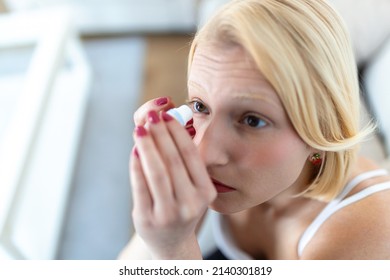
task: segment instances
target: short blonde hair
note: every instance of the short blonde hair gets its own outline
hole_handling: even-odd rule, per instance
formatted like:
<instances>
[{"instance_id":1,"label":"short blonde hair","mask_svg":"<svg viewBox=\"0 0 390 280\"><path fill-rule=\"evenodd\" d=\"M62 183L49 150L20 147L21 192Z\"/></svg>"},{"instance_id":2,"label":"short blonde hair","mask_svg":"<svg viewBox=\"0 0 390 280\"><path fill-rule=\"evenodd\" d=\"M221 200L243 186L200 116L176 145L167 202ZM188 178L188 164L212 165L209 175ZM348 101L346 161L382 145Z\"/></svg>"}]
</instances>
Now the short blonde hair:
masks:
<instances>
[{"instance_id":1,"label":"short blonde hair","mask_svg":"<svg viewBox=\"0 0 390 280\"><path fill-rule=\"evenodd\" d=\"M348 32L340 16L323 0L236 0L230 2L217 12L204 27L198 31L192 44L189 57L189 69L198 44L211 43L224 45L231 44L239 45L245 49L254 60L259 69L276 91L295 129L304 142L320 152L324 159L320 170L304 192L304 196L328 201L336 196L342 189L350 172L351 167L356 160L358 144L373 131L374 127L371 123L363 129L359 129L360 113L360 100L357 68Z\"/></svg>"}]
</instances>

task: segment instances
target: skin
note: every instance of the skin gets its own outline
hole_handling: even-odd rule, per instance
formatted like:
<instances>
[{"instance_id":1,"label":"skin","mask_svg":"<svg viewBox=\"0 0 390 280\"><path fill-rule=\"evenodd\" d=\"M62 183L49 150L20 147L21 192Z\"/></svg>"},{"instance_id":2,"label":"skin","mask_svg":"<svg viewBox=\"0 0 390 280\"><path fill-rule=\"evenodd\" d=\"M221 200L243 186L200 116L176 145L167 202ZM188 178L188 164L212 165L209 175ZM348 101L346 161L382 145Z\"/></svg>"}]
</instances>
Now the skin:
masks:
<instances>
[{"instance_id":1,"label":"skin","mask_svg":"<svg viewBox=\"0 0 390 280\"><path fill-rule=\"evenodd\" d=\"M306 145L295 132L275 91L256 68L251 58L239 47L218 47L210 45L200 45L196 51L188 80L189 100L194 112L193 125L197 132L193 138L175 121L162 112L174 106L169 100L158 105L153 101L146 103L136 112L134 119L137 126L134 136L136 146L130 161L130 170L134 204L133 219L136 230L154 259L191 259L202 258L196 238L197 225L208 207L224 214L237 245L255 258L288 259L297 259L297 243L303 232L326 204L315 200L294 196L306 186L314 170L308 158L316 151ZM343 209L334 214L321 228L306 248L302 259L355 259L390 258L390 219L383 219L390 210L390 191L383 191ZM373 162L362 159L357 163L352 175L378 168ZM372 184L388 180L388 177L379 177L360 184L353 192L358 191ZM217 193L212 179L231 187L233 191ZM360 217L358 223L351 217Z\"/></svg>"},{"instance_id":2,"label":"skin","mask_svg":"<svg viewBox=\"0 0 390 280\"><path fill-rule=\"evenodd\" d=\"M294 130L276 93L272 87L256 68L253 61L240 47L218 48L210 46L206 46L196 51L190 73L188 85L189 91L189 98L195 111L194 118L194 126L197 132L194 141L211 177L235 189L235 191L219 194L211 206L214 210L224 213L231 213L250 208L265 202L283 205L294 192L298 193L299 189L308 182L308 171L310 167L306 165L308 158L314 151L303 142Z\"/></svg>"}]
</instances>

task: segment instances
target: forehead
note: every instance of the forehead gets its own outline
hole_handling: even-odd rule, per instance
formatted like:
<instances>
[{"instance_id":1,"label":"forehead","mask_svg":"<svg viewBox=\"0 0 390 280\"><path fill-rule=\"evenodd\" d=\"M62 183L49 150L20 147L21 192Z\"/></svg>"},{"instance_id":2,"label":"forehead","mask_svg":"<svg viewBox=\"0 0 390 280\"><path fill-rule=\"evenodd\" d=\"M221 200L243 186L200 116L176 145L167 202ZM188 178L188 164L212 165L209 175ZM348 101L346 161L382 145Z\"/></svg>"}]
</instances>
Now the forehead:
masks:
<instances>
[{"instance_id":1,"label":"forehead","mask_svg":"<svg viewBox=\"0 0 390 280\"><path fill-rule=\"evenodd\" d=\"M266 100L279 108L283 108L279 98L272 86L261 73L254 61L244 49L237 45L219 47L212 45L202 45L195 52L190 70L188 82L188 87L191 93L203 93L210 96L218 96L226 98L226 95L235 100L254 99Z\"/></svg>"},{"instance_id":2,"label":"forehead","mask_svg":"<svg viewBox=\"0 0 390 280\"><path fill-rule=\"evenodd\" d=\"M208 44L202 44L197 46L192 62L191 69L204 66L211 66L218 69L224 67L229 66L233 69L245 69L258 70L253 60L249 55L242 47L238 45L228 44L224 45Z\"/></svg>"},{"instance_id":3,"label":"forehead","mask_svg":"<svg viewBox=\"0 0 390 280\"><path fill-rule=\"evenodd\" d=\"M216 84L219 82L224 83L229 82L230 86L242 86L242 83L247 83L248 86L255 84L259 81L265 80L254 62L254 61L242 47L237 45L227 45L219 46L208 44L201 44L195 51L189 74L189 82Z\"/></svg>"},{"instance_id":4,"label":"forehead","mask_svg":"<svg viewBox=\"0 0 390 280\"><path fill-rule=\"evenodd\" d=\"M260 71L251 56L239 45L227 45L219 46L208 44L201 44L195 51L190 69L189 76L188 85L199 84L203 86L224 86L228 83L231 90L241 89L244 87L248 89L261 87L266 87L273 90L273 88Z\"/></svg>"}]
</instances>

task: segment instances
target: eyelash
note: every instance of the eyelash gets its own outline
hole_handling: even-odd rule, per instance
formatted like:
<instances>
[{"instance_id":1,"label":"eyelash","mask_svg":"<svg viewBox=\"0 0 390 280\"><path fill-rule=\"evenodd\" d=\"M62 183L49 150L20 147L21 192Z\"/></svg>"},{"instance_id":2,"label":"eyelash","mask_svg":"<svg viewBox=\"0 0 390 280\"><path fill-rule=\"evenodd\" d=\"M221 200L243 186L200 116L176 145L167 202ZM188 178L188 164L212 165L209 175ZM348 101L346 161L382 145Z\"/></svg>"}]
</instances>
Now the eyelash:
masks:
<instances>
[{"instance_id":1,"label":"eyelash","mask_svg":"<svg viewBox=\"0 0 390 280\"><path fill-rule=\"evenodd\" d=\"M199 113L208 114L211 112L204 113L206 112L200 111L194 107L198 104L201 104L201 106L205 106L203 107L207 109L205 110L209 110L207 108L204 104L204 103L198 100L190 100L186 102L188 106L192 109L194 113Z\"/></svg>"},{"instance_id":2,"label":"eyelash","mask_svg":"<svg viewBox=\"0 0 390 280\"><path fill-rule=\"evenodd\" d=\"M243 124L244 122L244 120L248 120L248 118L253 118L257 119L255 121L259 123L257 124L261 123L261 126L257 126L257 125L255 126L249 125L249 123L244 124L252 128L256 128L257 129L262 128L268 125L268 123L263 119L257 116L251 115L247 115L247 117L246 115L242 121Z\"/></svg>"},{"instance_id":3,"label":"eyelash","mask_svg":"<svg viewBox=\"0 0 390 280\"><path fill-rule=\"evenodd\" d=\"M240 123L250 127L250 128L259 129L264 127L268 125L269 124L268 121L264 120L264 118L257 116L253 114L248 114L243 117L241 121L240 119ZM204 103L199 100L190 100L186 102L188 104L195 114L206 114L206 115L210 114L210 113ZM261 126L258 127L257 125L255 126L249 125L248 120L250 118L254 118L256 122L261 123ZM200 105L199 104L205 108L204 110L207 110L207 112L201 111L194 106Z\"/></svg>"}]
</instances>

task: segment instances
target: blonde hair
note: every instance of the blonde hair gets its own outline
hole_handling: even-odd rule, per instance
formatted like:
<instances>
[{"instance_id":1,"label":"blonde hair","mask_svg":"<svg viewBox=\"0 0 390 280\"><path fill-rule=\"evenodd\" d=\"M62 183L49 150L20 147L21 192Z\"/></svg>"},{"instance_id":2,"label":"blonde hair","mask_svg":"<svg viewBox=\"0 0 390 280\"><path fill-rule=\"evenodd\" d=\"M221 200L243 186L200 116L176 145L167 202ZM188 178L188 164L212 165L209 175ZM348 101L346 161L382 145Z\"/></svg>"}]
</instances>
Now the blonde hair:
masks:
<instances>
[{"instance_id":1,"label":"blonde hair","mask_svg":"<svg viewBox=\"0 0 390 280\"><path fill-rule=\"evenodd\" d=\"M327 201L336 196L343 187L357 156L358 144L375 129L371 123L363 129L359 129L360 113L360 101L357 68L347 30L340 16L323 0L236 0L230 2L215 14L206 25L198 31L192 44L189 57L189 69L198 44L211 43L224 45L233 44L242 46L254 60L259 69L276 91L297 133L307 144L320 152L323 158L322 166L315 178L303 193L304 196Z\"/></svg>"}]
</instances>

